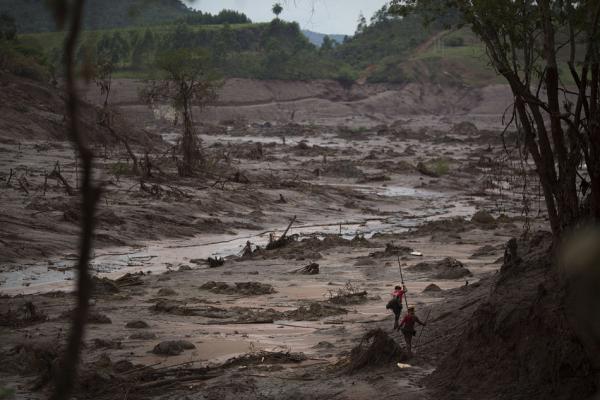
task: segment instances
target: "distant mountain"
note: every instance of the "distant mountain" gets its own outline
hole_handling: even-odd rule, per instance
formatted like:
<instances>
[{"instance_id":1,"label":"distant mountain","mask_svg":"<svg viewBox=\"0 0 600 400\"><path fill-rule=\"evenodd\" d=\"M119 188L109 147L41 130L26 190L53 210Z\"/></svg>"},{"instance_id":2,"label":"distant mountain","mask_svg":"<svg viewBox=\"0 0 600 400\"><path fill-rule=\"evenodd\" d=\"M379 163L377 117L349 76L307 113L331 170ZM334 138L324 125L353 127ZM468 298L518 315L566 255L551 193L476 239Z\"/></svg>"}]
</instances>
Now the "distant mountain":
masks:
<instances>
[{"instance_id":1,"label":"distant mountain","mask_svg":"<svg viewBox=\"0 0 600 400\"><path fill-rule=\"evenodd\" d=\"M322 44L325 36L329 36L333 40L340 44L343 43L344 39L346 35L334 34L329 35L308 30L302 30L302 32L309 40L312 43L318 47L320 47Z\"/></svg>"},{"instance_id":2,"label":"distant mountain","mask_svg":"<svg viewBox=\"0 0 600 400\"><path fill-rule=\"evenodd\" d=\"M117 28L135 25L148 25L176 20L194 14L191 10L179 0L87 0L84 12L84 27L91 30ZM5 12L15 18L19 33L42 32L55 31L56 27L52 17L45 4L47 0L0 0L0 13Z\"/></svg>"}]
</instances>

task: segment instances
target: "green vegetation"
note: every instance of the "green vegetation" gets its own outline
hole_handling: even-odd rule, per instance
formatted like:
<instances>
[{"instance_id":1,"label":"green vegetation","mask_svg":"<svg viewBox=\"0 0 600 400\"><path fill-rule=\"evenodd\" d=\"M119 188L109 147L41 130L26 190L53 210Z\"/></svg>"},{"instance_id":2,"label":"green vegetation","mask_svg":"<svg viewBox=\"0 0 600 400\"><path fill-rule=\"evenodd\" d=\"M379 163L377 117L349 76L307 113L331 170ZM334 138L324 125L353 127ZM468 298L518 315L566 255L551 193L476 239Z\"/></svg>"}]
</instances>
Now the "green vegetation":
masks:
<instances>
[{"instance_id":1,"label":"green vegetation","mask_svg":"<svg viewBox=\"0 0 600 400\"><path fill-rule=\"evenodd\" d=\"M16 75L40 81L46 81L50 79L51 71L47 62L47 58L41 47L32 42L27 43L20 40L15 34L15 21L9 16L5 14L0 14L0 71L7 71Z\"/></svg>"},{"instance_id":2,"label":"green vegetation","mask_svg":"<svg viewBox=\"0 0 600 400\"><path fill-rule=\"evenodd\" d=\"M78 62L95 64L97 59L109 57L115 66L115 77L129 77L142 78L151 77L156 71L156 58L161 52L179 49L205 49L210 53L215 67L226 77L256 78L263 79L316 79L323 78L349 80L354 80L357 74L348 64L335 59L331 49L321 52L302 34L298 24L275 19L271 23L255 24L194 25L182 23L149 27L127 28L84 32L78 52ZM44 33L20 35L21 41L35 47L43 42L49 60L58 67L61 61L61 49L65 34L61 32L48 32Z\"/></svg>"},{"instance_id":3,"label":"green vegetation","mask_svg":"<svg viewBox=\"0 0 600 400\"><path fill-rule=\"evenodd\" d=\"M128 13L139 0L128 0L110 10L108 6L100 7L108 15L119 13L129 17L122 19L117 18L110 23L100 14L82 35L81 45L77 53L79 63L97 64L97 60L108 57L114 65L114 76L122 78L150 78L156 71L156 57L161 52L184 48L209 51L214 67L225 77L268 79L335 79L348 89L357 81L402 83L409 82L426 82L478 86L501 81L489 63L482 42L468 29L447 30L448 26L457 21L457 16L451 13L433 18L423 10L404 17L390 17L382 7L369 21L362 16L359 21L356 34L338 43L325 35L320 48L310 43L297 24L285 22L277 17L284 9L273 5L276 18L270 23L253 24L244 14L226 9L215 15L189 10L177 0L155 0L140 13L134 14ZM36 57L52 69L58 70L62 59L63 32L44 32L18 35L20 45L37 52ZM164 19L154 18L165 7L169 9ZM566 69L560 73L565 82L572 82ZM107 29L90 29L91 26L106 26L111 24L118 27ZM98 7L98 0L90 0L91 7ZM31 8L33 3L29 2L23 8ZM6 0L0 0L1 9ZM17 22L17 31L23 26Z\"/></svg>"},{"instance_id":4,"label":"green vegetation","mask_svg":"<svg viewBox=\"0 0 600 400\"><path fill-rule=\"evenodd\" d=\"M87 0L84 12L84 26L88 29L94 30L121 27L148 25L173 21L195 14L179 0ZM29 0L19 1L17 7L14 0L0 0L0 12L6 12L16 20L19 33L36 32L47 32L56 30L56 24L44 0Z\"/></svg>"}]
</instances>

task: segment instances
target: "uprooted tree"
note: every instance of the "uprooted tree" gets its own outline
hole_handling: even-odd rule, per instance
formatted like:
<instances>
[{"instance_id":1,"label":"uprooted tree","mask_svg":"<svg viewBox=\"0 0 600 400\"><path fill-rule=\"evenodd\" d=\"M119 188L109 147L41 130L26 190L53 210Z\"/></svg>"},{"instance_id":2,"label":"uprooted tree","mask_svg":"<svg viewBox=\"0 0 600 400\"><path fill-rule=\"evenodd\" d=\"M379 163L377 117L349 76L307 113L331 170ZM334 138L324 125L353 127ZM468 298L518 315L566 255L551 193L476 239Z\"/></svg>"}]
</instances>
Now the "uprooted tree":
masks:
<instances>
[{"instance_id":1,"label":"uprooted tree","mask_svg":"<svg viewBox=\"0 0 600 400\"><path fill-rule=\"evenodd\" d=\"M207 51L196 49L178 49L163 53L157 59L157 65L162 73L162 77L151 82L146 89L142 91L142 96L147 103L152 105L158 102L169 103L181 117L183 121L183 132L180 144L180 149L183 160L177 165L180 176L192 176L202 162L202 153L197 135L194 127L193 106L200 107L204 106L216 98L217 76L212 67L210 57Z\"/></svg>"},{"instance_id":2,"label":"uprooted tree","mask_svg":"<svg viewBox=\"0 0 600 400\"><path fill-rule=\"evenodd\" d=\"M534 161L543 191L551 227L556 239L588 217L597 223L600 219L600 37L599 30L600 2L596 0L577 1L573 0L445 0L392 0L390 8L391 14L402 15L418 10L424 15L436 16L450 12L459 12L463 23L468 25L485 45L490 63L508 83L514 97L514 120L518 128L520 142ZM567 59L562 69L559 61Z\"/></svg>"}]
</instances>

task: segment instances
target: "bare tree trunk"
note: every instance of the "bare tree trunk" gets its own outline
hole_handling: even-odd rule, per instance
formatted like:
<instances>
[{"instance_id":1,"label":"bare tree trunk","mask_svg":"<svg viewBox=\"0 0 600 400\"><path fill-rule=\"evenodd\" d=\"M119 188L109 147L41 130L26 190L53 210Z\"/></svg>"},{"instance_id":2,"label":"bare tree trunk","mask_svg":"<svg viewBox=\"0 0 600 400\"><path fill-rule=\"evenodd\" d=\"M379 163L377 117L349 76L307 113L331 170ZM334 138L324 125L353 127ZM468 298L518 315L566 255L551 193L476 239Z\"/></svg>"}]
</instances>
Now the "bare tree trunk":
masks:
<instances>
[{"instance_id":1,"label":"bare tree trunk","mask_svg":"<svg viewBox=\"0 0 600 400\"><path fill-rule=\"evenodd\" d=\"M197 162L197 143L193 125L193 121L191 113L191 108L190 99L186 96L184 96L183 114L184 124L184 132L182 140L182 147L184 167L184 175L189 176L193 174L193 169Z\"/></svg>"},{"instance_id":2,"label":"bare tree trunk","mask_svg":"<svg viewBox=\"0 0 600 400\"><path fill-rule=\"evenodd\" d=\"M85 326L89 308L89 298L91 290L91 281L88 270L95 222L95 211L101 190L92 183L93 155L80 134L78 116L79 110L77 93L75 85L75 75L74 56L81 27L82 12L85 0L75 0L67 14L69 21L69 31L66 42L65 51L66 86L68 95L67 104L70 125L69 130L70 139L78 150L82 163L83 170L81 188L82 202L81 200L82 213L77 283L77 304L73 319L66 350L63 356L56 379L54 391L51 396L51 400L66 400L70 398L74 389Z\"/></svg>"}]
</instances>

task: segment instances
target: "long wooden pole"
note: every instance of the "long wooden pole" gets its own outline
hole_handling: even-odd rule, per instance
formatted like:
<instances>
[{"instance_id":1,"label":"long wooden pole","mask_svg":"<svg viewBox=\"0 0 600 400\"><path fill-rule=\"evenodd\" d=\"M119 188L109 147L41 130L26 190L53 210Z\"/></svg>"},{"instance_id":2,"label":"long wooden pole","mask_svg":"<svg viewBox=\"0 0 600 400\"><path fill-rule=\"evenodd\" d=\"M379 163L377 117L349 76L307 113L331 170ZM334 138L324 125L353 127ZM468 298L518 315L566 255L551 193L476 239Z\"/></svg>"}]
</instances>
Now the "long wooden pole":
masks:
<instances>
[{"instance_id":1,"label":"long wooden pole","mask_svg":"<svg viewBox=\"0 0 600 400\"><path fill-rule=\"evenodd\" d=\"M403 276L402 267L400 262L400 258L398 255L397 261L398 259L398 264L401 278L401 282L404 290L405 287L405 284ZM403 298L404 296L405 304L408 312L408 308L407 295L405 291Z\"/></svg>"}]
</instances>

